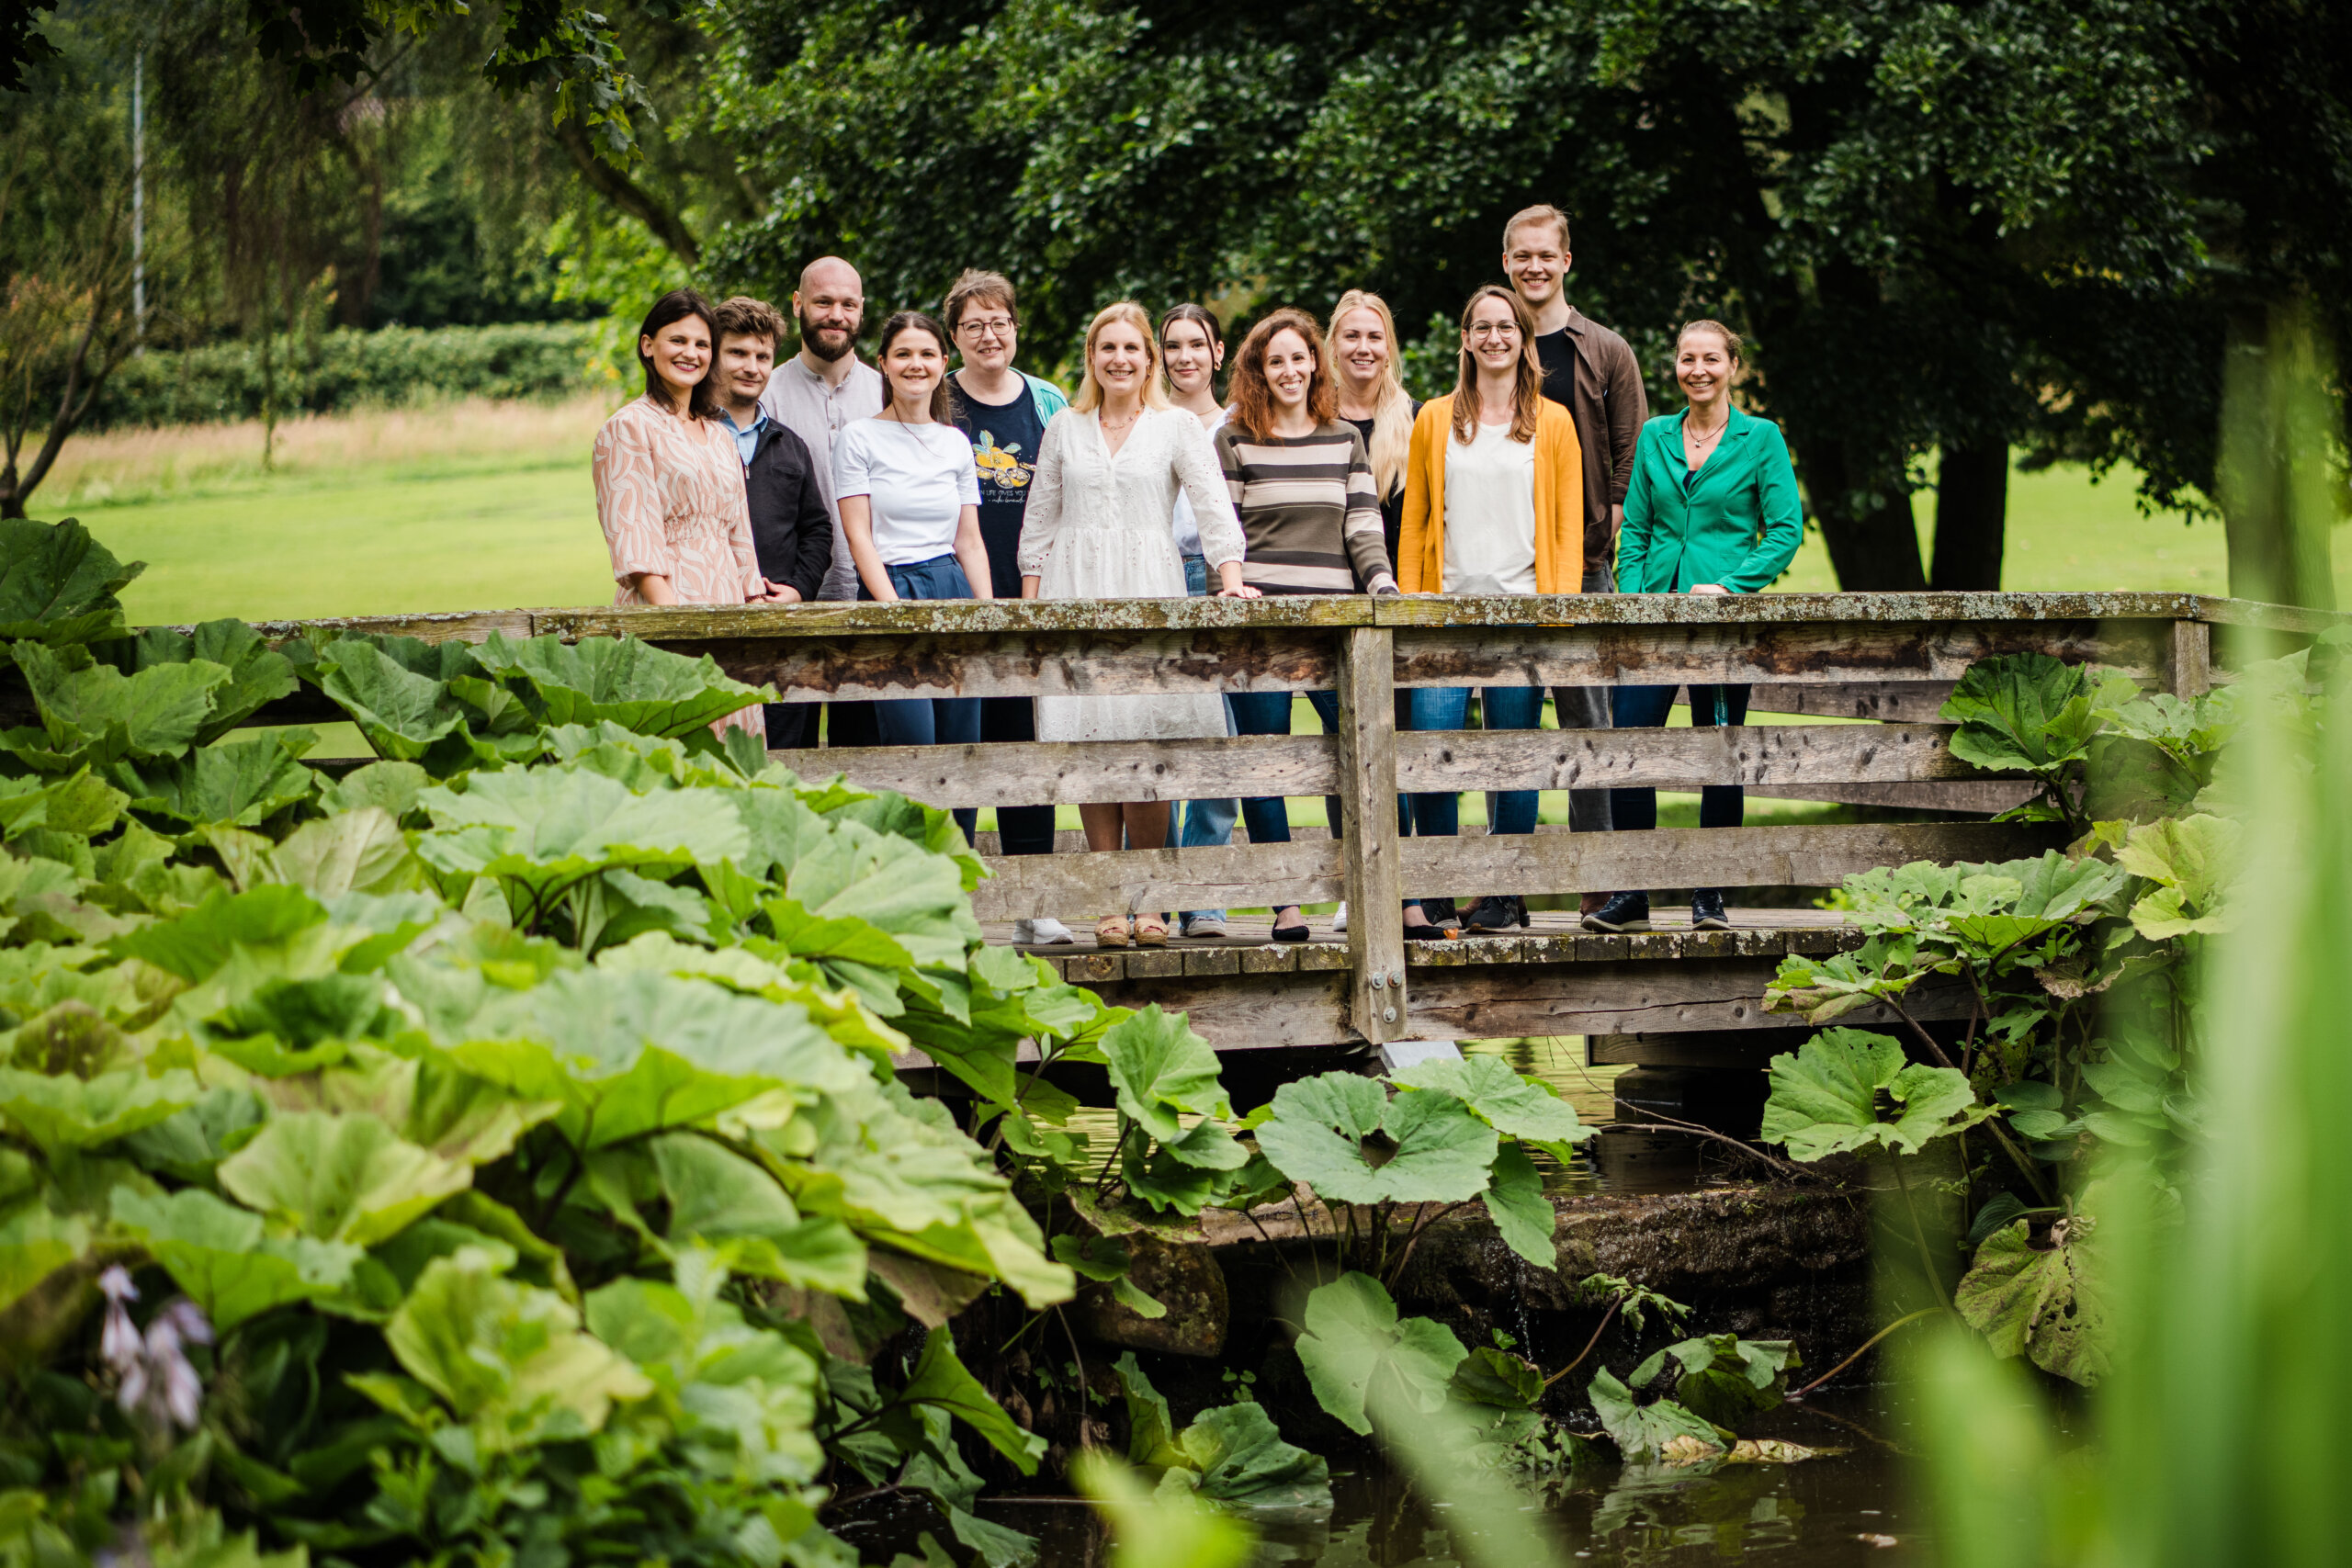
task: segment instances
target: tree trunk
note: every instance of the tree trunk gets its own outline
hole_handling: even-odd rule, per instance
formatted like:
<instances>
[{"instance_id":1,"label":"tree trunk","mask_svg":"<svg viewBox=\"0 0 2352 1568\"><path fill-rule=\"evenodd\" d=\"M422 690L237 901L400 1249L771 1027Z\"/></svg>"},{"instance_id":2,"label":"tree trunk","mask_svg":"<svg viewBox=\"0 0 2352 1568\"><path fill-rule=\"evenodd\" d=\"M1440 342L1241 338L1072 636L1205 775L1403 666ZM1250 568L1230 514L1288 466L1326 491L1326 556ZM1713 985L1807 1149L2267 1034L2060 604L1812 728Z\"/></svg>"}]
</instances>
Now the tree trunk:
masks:
<instances>
[{"instance_id":1,"label":"tree trunk","mask_svg":"<svg viewBox=\"0 0 2352 1568\"><path fill-rule=\"evenodd\" d=\"M1909 499L1900 484L1900 464L1883 465L1875 486L1848 443L1832 438L1801 444L1802 471L1841 590L1849 591L1914 592L1927 588Z\"/></svg>"},{"instance_id":2,"label":"tree trunk","mask_svg":"<svg viewBox=\"0 0 2352 1568\"><path fill-rule=\"evenodd\" d=\"M2005 443L1947 446L1941 452L1929 587L1939 591L1999 590L2005 542L2006 498L2009 457Z\"/></svg>"},{"instance_id":3,"label":"tree trunk","mask_svg":"<svg viewBox=\"0 0 2352 1568\"><path fill-rule=\"evenodd\" d=\"M2341 434L2337 405L2328 392L2324 360L2308 310L2300 304L2274 308L2264 316L2232 318L2224 372L2223 424L2217 485L2224 514L2231 595L2273 603L2335 608L2330 534L2335 510L2329 454Z\"/></svg>"}]
</instances>

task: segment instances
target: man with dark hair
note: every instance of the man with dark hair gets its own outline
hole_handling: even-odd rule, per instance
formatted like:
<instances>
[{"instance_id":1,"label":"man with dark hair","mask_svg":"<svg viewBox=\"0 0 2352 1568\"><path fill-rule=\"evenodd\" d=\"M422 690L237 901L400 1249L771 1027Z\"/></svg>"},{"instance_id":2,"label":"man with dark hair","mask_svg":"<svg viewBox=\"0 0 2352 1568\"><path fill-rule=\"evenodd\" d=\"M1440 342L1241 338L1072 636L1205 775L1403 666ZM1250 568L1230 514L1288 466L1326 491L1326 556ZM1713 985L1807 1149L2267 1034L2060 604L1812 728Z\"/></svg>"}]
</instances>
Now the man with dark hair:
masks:
<instances>
[{"instance_id":1,"label":"man with dark hair","mask_svg":"<svg viewBox=\"0 0 2352 1568\"><path fill-rule=\"evenodd\" d=\"M943 317L963 363L949 380L954 422L973 446L980 490L979 525L993 580L1010 594L1021 581L1016 557L1031 483L1045 427L1069 402L1061 389L1012 367L1019 347L1015 286L1000 272L967 268L944 298ZM1009 855L1050 853L1055 840L1056 811L1051 806L998 807L996 814L1001 852ZM1035 740L1034 700L1026 697L981 698L980 738L983 741ZM1068 927L1056 919L1016 920L1015 942L1054 944L1075 941Z\"/></svg>"},{"instance_id":2,"label":"man with dark hair","mask_svg":"<svg viewBox=\"0 0 2352 1568\"><path fill-rule=\"evenodd\" d=\"M716 307L716 376L718 395L744 466L746 499L753 541L769 603L796 604L816 599L832 559L832 517L811 454L802 438L760 408L760 400L768 385L785 321L765 301L736 296ZM817 705L779 703L765 707L769 747L788 748L814 744L811 724Z\"/></svg>"},{"instance_id":3,"label":"man with dark hair","mask_svg":"<svg viewBox=\"0 0 2352 1568\"><path fill-rule=\"evenodd\" d=\"M1578 313L1565 299L1564 282L1572 262L1566 216L1554 206L1539 205L1516 212L1505 224L1502 262L1509 282L1535 320L1534 347L1544 372L1544 396L1567 409L1576 424L1583 462L1585 534L1581 589L1587 592L1614 592L1614 555L1638 438L1647 415L1646 396L1637 361L1623 336ZM1611 728L1608 688L1555 687L1557 719L1563 729ZM1610 829L1610 795L1600 788L1570 791L1570 827L1579 831ZM1606 894L1587 891L1581 902L1587 913L1600 907Z\"/></svg>"}]
</instances>

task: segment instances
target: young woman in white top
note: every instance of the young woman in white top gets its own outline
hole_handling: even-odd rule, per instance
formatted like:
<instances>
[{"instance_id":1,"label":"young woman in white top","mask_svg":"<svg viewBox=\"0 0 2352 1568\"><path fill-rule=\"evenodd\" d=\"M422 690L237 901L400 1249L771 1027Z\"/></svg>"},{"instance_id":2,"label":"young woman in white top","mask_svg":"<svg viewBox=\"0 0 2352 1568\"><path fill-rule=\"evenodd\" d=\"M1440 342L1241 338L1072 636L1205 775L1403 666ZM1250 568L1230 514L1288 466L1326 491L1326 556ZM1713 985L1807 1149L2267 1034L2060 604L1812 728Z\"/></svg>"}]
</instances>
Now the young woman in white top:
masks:
<instances>
[{"instance_id":1,"label":"young woman in white top","mask_svg":"<svg viewBox=\"0 0 2352 1568\"><path fill-rule=\"evenodd\" d=\"M1215 315L1198 303L1180 303L1163 314L1159 326L1161 360L1170 406L1194 415L1211 437L1227 421L1228 410L1216 395L1215 379L1226 358L1221 328ZM1170 847L1207 847L1229 845L1239 807L1237 797L1185 802L1179 830L1176 812L1170 808ZM1188 593L1202 597L1209 592L1209 574L1189 499L1179 493L1171 518L1178 548L1183 558ZM1224 909L1182 911L1181 931L1185 938L1221 938L1227 934ZM1233 733L1228 703L1227 733Z\"/></svg>"},{"instance_id":2,"label":"young woman in white top","mask_svg":"<svg viewBox=\"0 0 2352 1568\"><path fill-rule=\"evenodd\" d=\"M1492 594L1573 593L1582 590L1582 457L1572 416L1544 397L1529 310L1511 290L1489 285L1475 291L1464 311L1456 389L1424 405L1413 427L1398 563L1400 584L1408 592ZM1482 691L1482 722L1487 730L1540 728L1544 693L1541 687L1487 687ZM1459 730L1466 719L1467 689L1415 689L1411 711L1416 730ZM1480 898L1464 919L1466 931L1496 931L1529 923L1523 897L1505 894ZM1538 816L1539 793L1521 789L1498 794L1490 834L1532 834ZM1421 833L1448 832L1451 801L1441 801L1435 823L1416 813Z\"/></svg>"},{"instance_id":3,"label":"young woman in white top","mask_svg":"<svg viewBox=\"0 0 2352 1568\"><path fill-rule=\"evenodd\" d=\"M878 358L889 400L882 413L847 425L834 446L835 489L842 527L865 601L990 599L994 595L979 526L978 474L971 446L952 422L946 387L948 340L944 329L921 311L892 315L882 329ZM888 700L874 705L883 745L967 744L979 739L978 698ZM953 813L968 840L975 829L976 811Z\"/></svg>"},{"instance_id":4,"label":"young woman in white top","mask_svg":"<svg viewBox=\"0 0 2352 1568\"><path fill-rule=\"evenodd\" d=\"M1197 416L1166 406L1151 322L1138 306L1123 301L1100 310L1085 335L1082 384L1070 407L1056 415L1046 429L1018 550L1023 598L1185 597L1187 586L1170 521L1178 491L1188 497L1199 524L1204 557L1220 578L1220 596L1256 597L1239 578L1244 542L1228 493ZM1226 715L1219 696L1040 697L1037 705L1037 737L1044 741L1155 739L1225 735ZM1157 848L1166 840L1170 808L1165 801L1080 806L1090 849ZM1160 915L1105 915L1098 924L1097 940L1103 946L1165 945L1169 930Z\"/></svg>"}]
</instances>

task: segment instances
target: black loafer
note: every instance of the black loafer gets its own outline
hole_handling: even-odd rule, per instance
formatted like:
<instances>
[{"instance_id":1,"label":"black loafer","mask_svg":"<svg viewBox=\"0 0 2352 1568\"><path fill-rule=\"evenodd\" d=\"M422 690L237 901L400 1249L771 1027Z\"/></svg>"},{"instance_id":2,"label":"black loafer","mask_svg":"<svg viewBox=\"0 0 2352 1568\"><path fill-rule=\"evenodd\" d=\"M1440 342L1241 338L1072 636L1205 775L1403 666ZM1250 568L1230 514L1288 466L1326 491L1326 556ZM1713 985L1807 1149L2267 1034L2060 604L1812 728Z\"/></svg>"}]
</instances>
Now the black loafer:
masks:
<instances>
[{"instance_id":1,"label":"black loafer","mask_svg":"<svg viewBox=\"0 0 2352 1568\"><path fill-rule=\"evenodd\" d=\"M1727 918L1723 897L1720 889L1698 889L1693 892L1691 906L1692 925L1694 930L1729 930L1733 927Z\"/></svg>"},{"instance_id":2,"label":"black loafer","mask_svg":"<svg viewBox=\"0 0 2352 1568\"><path fill-rule=\"evenodd\" d=\"M1646 931L1651 929L1649 901L1647 892L1621 892L1612 895L1601 908L1582 916L1581 924L1588 931L1611 934L1631 931Z\"/></svg>"},{"instance_id":3,"label":"black loafer","mask_svg":"<svg viewBox=\"0 0 2352 1568\"><path fill-rule=\"evenodd\" d=\"M1464 919L1464 927L1465 932L1495 933L1528 926L1530 919L1523 899L1517 896L1487 896L1477 900Z\"/></svg>"},{"instance_id":4,"label":"black loafer","mask_svg":"<svg viewBox=\"0 0 2352 1568\"><path fill-rule=\"evenodd\" d=\"M1450 939L1454 933L1450 928L1431 923L1420 925L1405 925L1401 932L1405 941L1442 941Z\"/></svg>"},{"instance_id":5,"label":"black loafer","mask_svg":"<svg viewBox=\"0 0 2352 1568\"><path fill-rule=\"evenodd\" d=\"M1304 924L1289 927L1277 926L1271 929L1271 940L1279 942L1303 942L1308 941L1312 935L1310 926Z\"/></svg>"}]
</instances>

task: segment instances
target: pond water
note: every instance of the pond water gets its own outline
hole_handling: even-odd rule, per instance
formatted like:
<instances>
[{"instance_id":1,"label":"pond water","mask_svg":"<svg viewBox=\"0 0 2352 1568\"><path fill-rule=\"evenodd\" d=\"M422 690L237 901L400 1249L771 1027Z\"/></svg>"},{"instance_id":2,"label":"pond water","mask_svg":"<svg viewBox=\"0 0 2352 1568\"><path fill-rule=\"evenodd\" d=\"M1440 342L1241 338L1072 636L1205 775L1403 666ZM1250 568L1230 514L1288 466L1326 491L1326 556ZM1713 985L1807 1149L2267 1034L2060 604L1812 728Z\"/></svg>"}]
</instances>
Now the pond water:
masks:
<instances>
[{"instance_id":1,"label":"pond water","mask_svg":"<svg viewBox=\"0 0 2352 1568\"><path fill-rule=\"evenodd\" d=\"M1526 1477L1517 1485L1525 1509L1543 1512L1557 1566L1698 1564L1750 1559L1823 1568L1926 1564L1932 1557L1896 1449L1911 1447L1905 1403L1890 1384L1826 1391L1761 1418L1748 1434L1847 1451L1791 1465L1602 1466L1566 1474ZM1475 1512L1431 1502L1396 1472L1381 1466L1335 1475L1329 1512L1259 1517L1257 1565L1313 1564L1317 1568L1476 1568L1482 1525ZM1090 1508L1072 1500L984 1501L987 1517L1040 1537L1040 1568L1092 1568L1108 1561L1107 1542Z\"/></svg>"}]
</instances>

